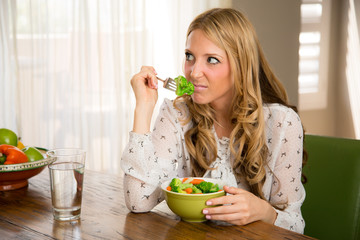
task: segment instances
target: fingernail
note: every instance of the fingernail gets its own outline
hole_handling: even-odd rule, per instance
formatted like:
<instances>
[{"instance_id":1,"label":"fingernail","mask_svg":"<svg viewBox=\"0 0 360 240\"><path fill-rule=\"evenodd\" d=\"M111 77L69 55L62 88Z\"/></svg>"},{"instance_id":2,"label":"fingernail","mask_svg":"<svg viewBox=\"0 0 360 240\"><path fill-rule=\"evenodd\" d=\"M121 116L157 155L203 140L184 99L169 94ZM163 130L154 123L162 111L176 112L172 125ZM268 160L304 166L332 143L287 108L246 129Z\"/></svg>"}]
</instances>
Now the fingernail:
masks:
<instances>
[{"instance_id":1,"label":"fingernail","mask_svg":"<svg viewBox=\"0 0 360 240\"><path fill-rule=\"evenodd\" d=\"M208 214L208 210L204 209L203 212L203 214Z\"/></svg>"},{"instance_id":2,"label":"fingernail","mask_svg":"<svg viewBox=\"0 0 360 240\"><path fill-rule=\"evenodd\" d=\"M206 219L211 219L211 215L206 215Z\"/></svg>"},{"instance_id":3,"label":"fingernail","mask_svg":"<svg viewBox=\"0 0 360 240\"><path fill-rule=\"evenodd\" d=\"M206 204L208 205L212 205L212 202L211 201L207 201Z\"/></svg>"}]
</instances>

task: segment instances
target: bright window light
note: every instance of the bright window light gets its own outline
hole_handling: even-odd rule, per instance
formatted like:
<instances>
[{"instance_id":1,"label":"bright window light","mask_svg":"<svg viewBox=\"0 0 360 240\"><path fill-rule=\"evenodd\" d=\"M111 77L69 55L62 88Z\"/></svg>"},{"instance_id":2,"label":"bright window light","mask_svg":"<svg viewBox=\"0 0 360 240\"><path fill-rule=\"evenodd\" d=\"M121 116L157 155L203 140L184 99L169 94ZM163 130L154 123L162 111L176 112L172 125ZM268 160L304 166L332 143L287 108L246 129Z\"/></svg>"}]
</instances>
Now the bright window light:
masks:
<instances>
[{"instance_id":1,"label":"bright window light","mask_svg":"<svg viewBox=\"0 0 360 240\"><path fill-rule=\"evenodd\" d=\"M299 81L301 92L299 93L308 93L317 92L318 90L318 85L317 83L319 79L319 75L317 74L303 74L299 77L300 79L300 83Z\"/></svg>"},{"instance_id":2,"label":"bright window light","mask_svg":"<svg viewBox=\"0 0 360 240\"><path fill-rule=\"evenodd\" d=\"M327 103L327 77L328 59L329 35L330 7L330 1L314 0L302 0L301 9L301 32L299 36L299 75L298 79L299 85L299 110L306 110L326 108Z\"/></svg>"},{"instance_id":3,"label":"bright window light","mask_svg":"<svg viewBox=\"0 0 360 240\"><path fill-rule=\"evenodd\" d=\"M360 140L360 94L359 96L360 88L360 70L359 66L360 58L359 54L360 50L360 42L358 28L354 3L353 1L350 1L348 14L349 18L348 23L347 49L346 62L346 77L348 86L348 90L352 115L355 133L356 138Z\"/></svg>"},{"instance_id":4,"label":"bright window light","mask_svg":"<svg viewBox=\"0 0 360 240\"><path fill-rule=\"evenodd\" d=\"M320 23L321 22L322 10L322 5L320 4L303 4L301 7L301 13L302 21L303 23L312 22L316 22Z\"/></svg>"},{"instance_id":5,"label":"bright window light","mask_svg":"<svg viewBox=\"0 0 360 240\"><path fill-rule=\"evenodd\" d=\"M320 43L321 36L320 32L301 32L300 34L299 41L300 39L300 44L309 44Z\"/></svg>"},{"instance_id":6,"label":"bright window light","mask_svg":"<svg viewBox=\"0 0 360 240\"><path fill-rule=\"evenodd\" d=\"M300 71L305 74L308 73L317 73L319 70L319 61L317 60L302 60L299 65Z\"/></svg>"}]
</instances>

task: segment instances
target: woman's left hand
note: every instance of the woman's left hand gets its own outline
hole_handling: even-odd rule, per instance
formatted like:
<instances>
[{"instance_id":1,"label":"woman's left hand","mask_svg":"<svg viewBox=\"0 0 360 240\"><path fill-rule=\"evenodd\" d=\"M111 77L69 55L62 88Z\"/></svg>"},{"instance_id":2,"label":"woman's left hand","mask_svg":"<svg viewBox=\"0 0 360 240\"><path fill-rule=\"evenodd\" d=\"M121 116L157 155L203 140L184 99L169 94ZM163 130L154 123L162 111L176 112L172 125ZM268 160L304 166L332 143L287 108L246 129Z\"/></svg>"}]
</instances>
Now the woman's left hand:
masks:
<instances>
[{"instance_id":1,"label":"woman's left hand","mask_svg":"<svg viewBox=\"0 0 360 240\"><path fill-rule=\"evenodd\" d=\"M207 201L207 205L225 205L209 208L202 209L204 214L205 214L207 219L216 220L220 220L228 222L237 225L243 225L259 220L273 224L275 221L277 214L271 205L266 201L261 199L250 192L239 188L231 187L224 186L224 191L232 195L223 196L218 198L211 199Z\"/></svg>"}]
</instances>

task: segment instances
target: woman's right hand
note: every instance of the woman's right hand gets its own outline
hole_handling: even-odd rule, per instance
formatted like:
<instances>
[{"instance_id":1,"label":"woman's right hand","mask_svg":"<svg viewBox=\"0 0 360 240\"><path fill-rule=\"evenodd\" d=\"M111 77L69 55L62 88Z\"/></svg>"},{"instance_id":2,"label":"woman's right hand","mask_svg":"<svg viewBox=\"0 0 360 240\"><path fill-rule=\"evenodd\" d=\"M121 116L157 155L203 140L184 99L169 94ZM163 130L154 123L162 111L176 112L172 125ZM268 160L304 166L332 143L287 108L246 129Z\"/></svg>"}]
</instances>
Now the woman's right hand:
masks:
<instances>
[{"instance_id":1,"label":"woman's right hand","mask_svg":"<svg viewBox=\"0 0 360 240\"><path fill-rule=\"evenodd\" d=\"M136 104L144 104L148 106L151 105L154 107L156 103L158 96L157 91L158 85L158 81L156 77L157 74L154 68L150 66L142 66L140 72L134 75L131 80L131 85L135 94L136 100Z\"/></svg>"},{"instance_id":2,"label":"woman's right hand","mask_svg":"<svg viewBox=\"0 0 360 240\"><path fill-rule=\"evenodd\" d=\"M152 114L156 104L158 96L157 89L157 83L158 81L156 77L157 74L154 68L150 66L143 66L140 72L134 75L131 81L131 85L135 94L136 100L136 106L134 115L134 119L133 132L144 134L149 132L151 123Z\"/></svg>"}]
</instances>

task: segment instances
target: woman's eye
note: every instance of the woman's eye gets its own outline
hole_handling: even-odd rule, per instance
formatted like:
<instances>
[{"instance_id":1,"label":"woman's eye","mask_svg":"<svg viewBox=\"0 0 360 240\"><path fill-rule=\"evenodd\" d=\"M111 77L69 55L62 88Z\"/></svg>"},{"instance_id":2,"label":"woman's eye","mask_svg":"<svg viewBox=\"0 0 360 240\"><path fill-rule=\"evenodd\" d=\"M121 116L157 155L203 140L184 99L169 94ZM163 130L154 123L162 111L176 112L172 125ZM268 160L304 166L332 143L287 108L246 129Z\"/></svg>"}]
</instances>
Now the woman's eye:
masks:
<instances>
[{"instance_id":1,"label":"woman's eye","mask_svg":"<svg viewBox=\"0 0 360 240\"><path fill-rule=\"evenodd\" d=\"M207 60L207 62L211 64L215 64L219 63L219 60L213 57L209 57Z\"/></svg>"},{"instance_id":2,"label":"woman's eye","mask_svg":"<svg viewBox=\"0 0 360 240\"><path fill-rule=\"evenodd\" d=\"M186 57L187 62L188 61L192 61L194 59L193 55L189 53L185 53Z\"/></svg>"}]
</instances>

